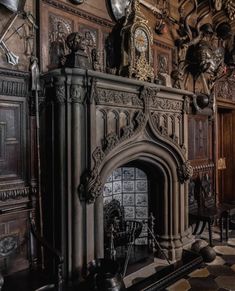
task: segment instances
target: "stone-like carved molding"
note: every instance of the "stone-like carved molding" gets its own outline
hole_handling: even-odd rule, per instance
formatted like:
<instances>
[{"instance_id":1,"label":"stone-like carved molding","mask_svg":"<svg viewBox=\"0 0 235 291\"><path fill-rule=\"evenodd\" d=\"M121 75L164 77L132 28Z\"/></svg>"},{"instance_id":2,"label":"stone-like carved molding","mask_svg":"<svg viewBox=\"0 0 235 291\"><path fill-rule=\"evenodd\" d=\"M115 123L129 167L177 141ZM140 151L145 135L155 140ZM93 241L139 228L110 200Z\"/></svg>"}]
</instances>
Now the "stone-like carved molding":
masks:
<instances>
[{"instance_id":1,"label":"stone-like carved molding","mask_svg":"<svg viewBox=\"0 0 235 291\"><path fill-rule=\"evenodd\" d=\"M14 79L10 80L2 79L0 77L0 95L14 96L27 97L28 95L28 84L24 80L20 81L18 81Z\"/></svg>"},{"instance_id":2,"label":"stone-like carved molding","mask_svg":"<svg viewBox=\"0 0 235 291\"><path fill-rule=\"evenodd\" d=\"M230 72L229 75L222 78L216 82L214 88L215 98L222 98L231 101L235 101L235 97L234 99L235 93L235 78L234 74L235 72L234 70Z\"/></svg>"},{"instance_id":3,"label":"stone-like carved molding","mask_svg":"<svg viewBox=\"0 0 235 291\"><path fill-rule=\"evenodd\" d=\"M0 190L0 202L4 202L8 200L18 200L22 199L29 198L30 194L35 193L36 193L36 189L34 186L33 188L29 187L25 187L21 189L14 189Z\"/></svg>"},{"instance_id":4,"label":"stone-like carved molding","mask_svg":"<svg viewBox=\"0 0 235 291\"><path fill-rule=\"evenodd\" d=\"M179 166L177 170L178 174L178 177L181 184L182 184L188 180L193 176L193 168L190 163L190 161L187 161L185 162L181 165Z\"/></svg>"},{"instance_id":5,"label":"stone-like carved molding","mask_svg":"<svg viewBox=\"0 0 235 291\"><path fill-rule=\"evenodd\" d=\"M155 97L150 99L150 107L154 109L160 110L171 111L181 112L183 105L182 107L183 102L181 101L177 101L173 100L165 99L159 97Z\"/></svg>"},{"instance_id":6,"label":"stone-like carved molding","mask_svg":"<svg viewBox=\"0 0 235 291\"><path fill-rule=\"evenodd\" d=\"M92 155L93 161L94 159L94 165L93 170L89 171L85 171L81 177L81 182L79 186L78 191L80 195L80 200L84 200L88 203L94 203L96 199L100 194L101 196L102 190L101 178L99 175L98 168L100 165L105 155L104 154L101 147L97 147L94 151Z\"/></svg>"},{"instance_id":7,"label":"stone-like carved molding","mask_svg":"<svg viewBox=\"0 0 235 291\"><path fill-rule=\"evenodd\" d=\"M215 166L213 162L210 163L202 164L192 166L193 170L193 174L199 173L201 172L213 170Z\"/></svg>"},{"instance_id":8,"label":"stone-like carved molding","mask_svg":"<svg viewBox=\"0 0 235 291\"><path fill-rule=\"evenodd\" d=\"M127 92L101 88L97 88L96 91L96 95L95 99L97 104L102 105L102 104L107 105L114 105L143 107L142 101L138 98L138 94L134 93Z\"/></svg>"},{"instance_id":9,"label":"stone-like carved molding","mask_svg":"<svg viewBox=\"0 0 235 291\"><path fill-rule=\"evenodd\" d=\"M112 23L101 18L95 16L89 13L79 10L76 8L66 4L59 1L51 0L43 0L43 2L53 7L64 11L68 13L71 13L77 15L77 16L90 21L94 23L98 24L105 27L112 28L113 26L113 24Z\"/></svg>"},{"instance_id":10,"label":"stone-like carved molding","mask_svg":"<svg viewBox=\"0 0 235 291\"><path fill-rule=\"evenodd\" d=\"M84 102L85 94L85 93L81 85L76 84L72 84L70 87L70 98L72 103L82 103Z\"/></svg>"},{"instance_id":11,"label":"stone-like carved molding","mask_svg":"<svg viewBox=\"0 0 235 291\"><path fill-rule=\"evenodd\" d=\"M61 104L62 104L66 101L65 92L65 86L63 85L57 85L55 88L55 102Z\"/></svg>"}]
</instances>

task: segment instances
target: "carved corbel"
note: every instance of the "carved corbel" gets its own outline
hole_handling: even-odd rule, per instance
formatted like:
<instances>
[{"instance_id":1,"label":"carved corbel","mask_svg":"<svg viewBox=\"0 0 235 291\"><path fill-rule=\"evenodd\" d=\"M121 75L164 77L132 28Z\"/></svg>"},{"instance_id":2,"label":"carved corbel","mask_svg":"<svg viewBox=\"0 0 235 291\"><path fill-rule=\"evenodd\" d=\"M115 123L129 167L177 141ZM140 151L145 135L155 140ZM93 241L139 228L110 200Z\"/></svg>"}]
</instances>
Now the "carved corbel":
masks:
<instances>
[{"instance_id":1,"label":"carved corbel","mask_svg":"<svg viewBox=\"0 0 235 291\"><path fill-rule=\"evenodd\" d=\"M102 186L101 179L98 173L98 171L95 170L91 171L85 171L81 178L81 182L78 190L79 192L80 199L84 201L84 200L88 203L94 203L96 199L96 198L100 196L102 192Z\"/></svg>"},{"instance_id":2,"label":"carved corbel","mask_svg":"<svg viewBox=\"0 0 235 291\"><path fill-rule=\"evenodd\" d=\"M86 170L81 177L81 182L78 189L80 199L87 202L88 203L94 203L96 199L102 192L102 185L101 180L98 169L105 155L101 147L97 147L94 151L92 155L94 162L94 166L92 170Z\"/></svg>"},{"instance_id":3,"label":"carved corbel","mask_svg":"<svg viewBox=\"0 0 235 291\"><path fill-rule=\"evenodd\" d=\"M185 162L181 165L179 166L177 171L178 173L178 177L181 184L182 184L191 178L193 174L193 168L190 163L191 162L187 161Z\"/></svg>"}]
</instances>

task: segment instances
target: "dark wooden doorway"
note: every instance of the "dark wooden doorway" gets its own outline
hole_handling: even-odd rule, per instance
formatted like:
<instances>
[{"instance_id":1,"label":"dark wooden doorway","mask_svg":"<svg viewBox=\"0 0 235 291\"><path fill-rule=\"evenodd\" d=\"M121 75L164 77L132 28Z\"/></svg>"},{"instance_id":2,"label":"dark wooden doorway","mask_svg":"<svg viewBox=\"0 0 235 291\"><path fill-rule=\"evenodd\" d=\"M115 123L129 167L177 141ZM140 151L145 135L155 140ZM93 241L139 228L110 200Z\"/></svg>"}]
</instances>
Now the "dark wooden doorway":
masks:
<instances>
[{"instance_id":1,"label":"dark wooden doorway","mask_svg":"<svg viewBox=\"0 0 235 291\"><path fill-rule=\"evenodd\" d=\"M235 144L234 140L235 132L235 108L227 108L219 107L218 110L217 120L218 130L218 140L217 163L217 173L218 181L217 179L218 198L220 203L229 203L235 204Z\"/></svg>"}]
</instances>

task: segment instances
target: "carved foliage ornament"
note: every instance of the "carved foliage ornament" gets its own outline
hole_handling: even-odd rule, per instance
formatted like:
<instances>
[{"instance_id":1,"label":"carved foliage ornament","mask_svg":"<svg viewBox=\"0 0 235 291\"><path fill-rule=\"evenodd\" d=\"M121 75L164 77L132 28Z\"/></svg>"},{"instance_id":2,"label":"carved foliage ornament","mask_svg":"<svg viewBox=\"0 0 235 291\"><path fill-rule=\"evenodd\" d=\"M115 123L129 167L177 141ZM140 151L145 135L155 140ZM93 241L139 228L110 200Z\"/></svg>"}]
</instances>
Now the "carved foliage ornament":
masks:
<instances>
[{"instance_id":1,"label":"carved foliage ornament","mask_svg":"<svg viewBox=\"0 0 235 291\"><path fill-rule=\"evenodd\" d=\"M184 183L185 182L192 177L193 173L193 167L191 165L189 161L184 162L179 168L178 166L178 176L180 183Z\"/></svg>"},{"instance_id":2,"label":"carved foliage ornament","mask_svg":"<svg viewBox=\"0 0 235 291\"><path fill-rule=\"evenodd\" d=\"M95 99L97 104L111 104L116 105L114 104L121 105L140 106L142 107L143 105L137 94L128 92L122 92L114 90L107 89L101 88L97 88L96 93Z\"/></svg>"},{"instance_id":3,"label":"carved foliage ornament","mask_svg":"<svg viewBox=\"0 0 235 291\"><path fill-rule=\"evenodd\" d=\"M102 188L101 179L98 171L98 167L99 167L104 157L104 154L101 148L102 147L97 147L93 153L94 166L93 170L89 171L85 171L81 178L81 182L78 190L80 197L81 200L85 200L88 203L94 203L96 199L102 192Z\"/></svg>"},{"instance_id":4,"label":"carved foliage ornament","mask_svg":"<svg viewBox=\"0 0 235 291\"><path fill-rule=\"evenodd\" d=\"M56 103L60 103L61 104L65 102L65 86L63 85L57 85L55 88L55 101Z\"/></svg>"},{"instance_id":5,"label":"carved foliage ornament","mask_svg":"<svg viewBox=\"0 0 235 291\"><path fill-rule=\"evenodd\" d=\"M0 256L4 257L7 256L13 252L18 246L18 237L16 236L8 236L6 237L2 237L4 238L0 239Z\"/></svg>"},{"instance_id":6,"label":"carved foliage ornament","mask_svg":"<svg viewBox=\"0 0 235 291\"><path fill-rule=\"evenodd\" d=\"M230 20L234 20L235 18L235 4L234 0L214 0L214 6L217 11L219 11L223 9L223 5L227 13Z\"/></svg>"}]
</instances>

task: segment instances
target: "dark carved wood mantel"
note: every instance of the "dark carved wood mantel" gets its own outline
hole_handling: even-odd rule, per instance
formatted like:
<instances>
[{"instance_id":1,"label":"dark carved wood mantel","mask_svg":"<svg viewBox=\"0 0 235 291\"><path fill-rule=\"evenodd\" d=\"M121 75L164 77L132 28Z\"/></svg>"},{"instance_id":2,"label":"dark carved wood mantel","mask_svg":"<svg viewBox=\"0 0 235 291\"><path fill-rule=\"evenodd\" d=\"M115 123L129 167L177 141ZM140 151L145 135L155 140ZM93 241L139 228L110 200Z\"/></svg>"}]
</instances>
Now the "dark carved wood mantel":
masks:
<instances>
[{"instance_id":1,"label":"dark carved wood mantel","mask_svg":"<svg viewBox=\"0 0 235 291\"><path fill-rule=\"evenodd\" d=\"M188 161L188 111L192 93L185 91L97 72L66 68L55 70L43 76L45 82L46 94L45 100L41 110L41 135L43 146L43 179L45 202L51 208L46 215L50 222L49 229L55 229L54 233L47 231L47 236L62 253L66 260L65 272L69 277L80 272L85 265L94 258L102 257L104 253L103 232L103 205L102 190L107 178L114 169L133 161L137 164L151 165L152 170L151 177L157 180L161 177L163 186L156 207L159 211L157 222L160 226L158 236L161 245L170 258L174 260L181 258L182 250L192 242L191 231L188 222L188 180L192 173L192 169Z\"/></svg>"}]
</instances>

